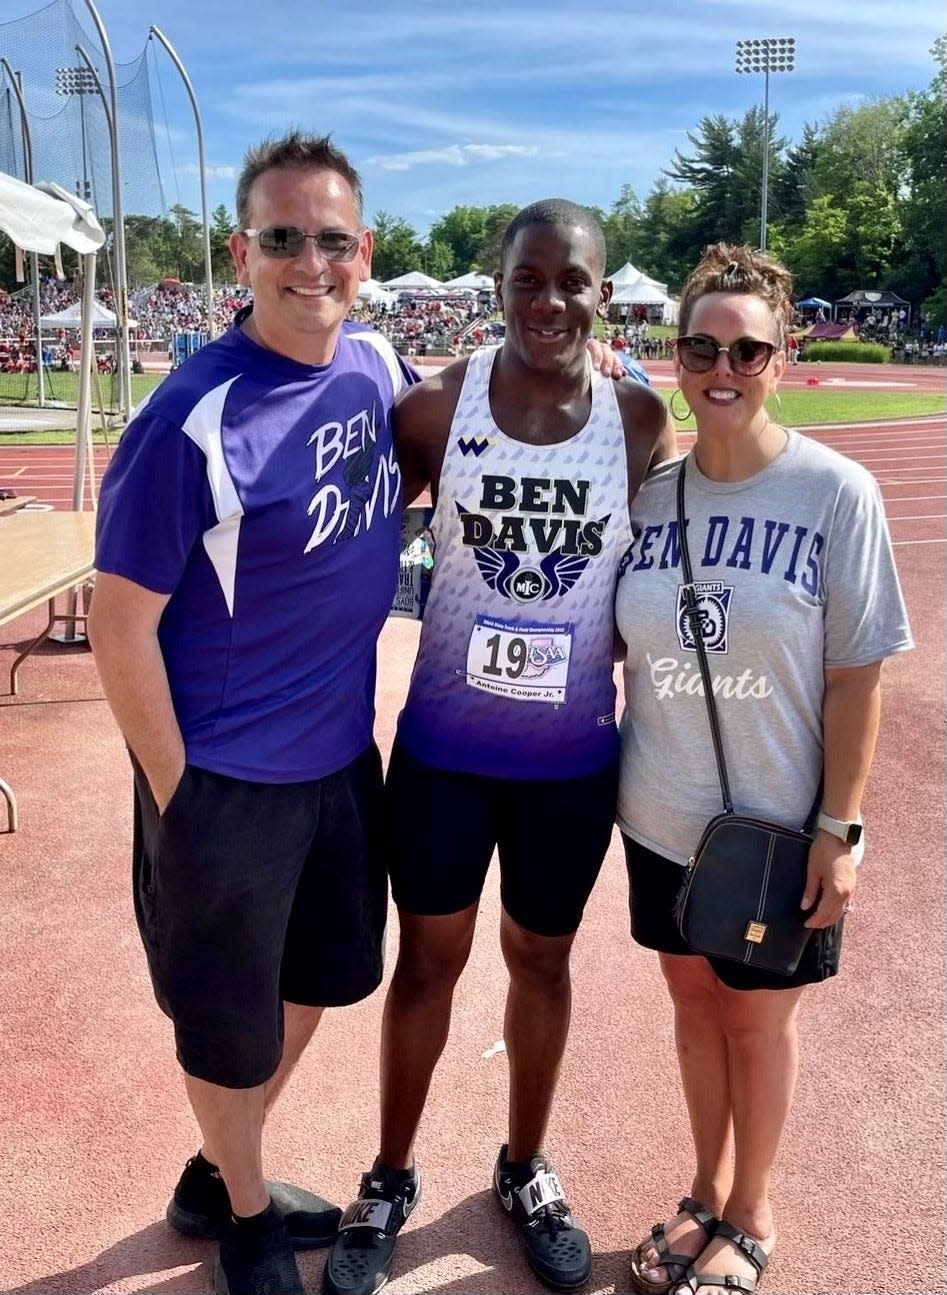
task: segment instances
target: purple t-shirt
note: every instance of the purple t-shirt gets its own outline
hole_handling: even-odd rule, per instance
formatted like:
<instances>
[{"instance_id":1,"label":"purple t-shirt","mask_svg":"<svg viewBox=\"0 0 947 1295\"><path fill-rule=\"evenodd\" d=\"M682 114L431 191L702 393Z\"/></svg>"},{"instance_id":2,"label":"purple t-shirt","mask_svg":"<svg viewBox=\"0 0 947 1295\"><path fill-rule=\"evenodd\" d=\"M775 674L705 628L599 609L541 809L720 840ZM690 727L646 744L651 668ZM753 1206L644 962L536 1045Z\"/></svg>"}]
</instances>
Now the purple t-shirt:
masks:
<instances>
[{"instance_id":1,"label":"purple t-shirt","mask_svg":"<svg viewBox=\"0 0 947 1295\"><path fill-rule=\"evenodd\" d=\"M370 744L374 721L375 643L390 607L397 578L401 511L401 479L392 444L391 413L396 393L418 378L378 333L345 323L331 364L309 367L252 343L235 323L223 337L206 346L159 386L129 422L102 483L97 529L96 567L170 596L159 625L159 639L189 763L251 781L281 783L320 778L347 765Z\"/></svg>"}]
</instances>

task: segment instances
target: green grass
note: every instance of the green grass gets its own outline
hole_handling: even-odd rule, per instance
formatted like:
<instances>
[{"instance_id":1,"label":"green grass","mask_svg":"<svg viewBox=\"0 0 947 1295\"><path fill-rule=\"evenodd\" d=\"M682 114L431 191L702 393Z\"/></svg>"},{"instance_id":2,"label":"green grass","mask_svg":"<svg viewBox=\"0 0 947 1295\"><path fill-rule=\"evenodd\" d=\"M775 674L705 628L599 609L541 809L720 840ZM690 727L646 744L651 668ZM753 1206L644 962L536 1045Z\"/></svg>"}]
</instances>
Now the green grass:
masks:
<instances>
[{"instance_id":1,"label":"green grass","mask_svg":"<svg viewBox=\"0 0 947 1295\"><path fill-rule=\"evenodd\" d=\"M777 410L775 401L771 400L768 406L772 420L794 427L837 423L881 421L930 414L943 414L947 408L947 396L941 393L856 391L828 391L815 388L801 390L786 390L781 393L781 409ZM694 421L692 417L676 426L684 430L693 429ZM670 401L671 389L658 389L665 401Z\"/></svg>"},{"instance_id":2,"label":"green grass","mask_svg":"<svg viewBox=\"0 0 947 1295\"><path fill-rule=\"evenodd\" d=\"M37 392L36 374L0 374L0 404L26 404L35 405ZM78 398L78 374L71 372L65 373L56 371L46 375L45 394L48 401L76 405ZM162 381L164 374L132 374L131 379L132 404L137 404ZM100 375L102 396L107 408L117 408L117 389L112 375ZM93 409L98 403L98 393L93 379L92 390Z\"/></svg>"}]
</instances>

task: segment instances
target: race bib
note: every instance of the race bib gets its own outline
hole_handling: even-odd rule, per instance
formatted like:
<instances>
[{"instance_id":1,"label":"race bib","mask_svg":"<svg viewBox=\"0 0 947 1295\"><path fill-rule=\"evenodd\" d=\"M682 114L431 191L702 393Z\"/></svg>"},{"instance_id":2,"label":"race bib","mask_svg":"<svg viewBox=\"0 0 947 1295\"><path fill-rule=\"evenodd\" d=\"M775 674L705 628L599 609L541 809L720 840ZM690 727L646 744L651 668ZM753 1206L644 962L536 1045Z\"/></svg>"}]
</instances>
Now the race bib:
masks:
<instances>
[{"instance_id":1,"label":"race bib","mask_svg":"<svg viewBox=\"0 0 947 1295\"><path fill-rule=\"evenodd\" d=\"M468 643L466 674L467 683L475 688L515 700L544 702L558 705L566 703L568 678L574 628L573 623L524 625L478 615Z\"/></svg>"}]
</instances>

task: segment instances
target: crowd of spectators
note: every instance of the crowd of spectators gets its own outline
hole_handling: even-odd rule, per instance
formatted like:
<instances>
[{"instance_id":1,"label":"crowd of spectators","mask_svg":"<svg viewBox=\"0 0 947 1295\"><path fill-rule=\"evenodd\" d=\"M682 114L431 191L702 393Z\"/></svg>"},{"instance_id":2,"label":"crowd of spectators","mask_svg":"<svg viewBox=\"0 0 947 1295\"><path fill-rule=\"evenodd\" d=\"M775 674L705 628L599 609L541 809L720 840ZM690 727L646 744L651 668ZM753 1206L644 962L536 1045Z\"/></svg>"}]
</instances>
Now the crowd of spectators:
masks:
<instances>
[{"instance_id":1,"label":"crowd of spectators","mask_svg":"<svg viewBox=\"0 0 947 1295\"><path fill-rule=\"evenodd\" d=\"M469 297L414 297L403 294L388 304L357 303L357 317L372 323L406 354L422 355L432 352L455 353L486 340L486 328L477 325L491 314L492 304ZM132 291L128 311L134 322L131 332L133 350L169 352L174 333L202 332L205 328L206 312L203 288L167 279L160 283ZM0 343L18 352L18 362L32 362L34 327L32 289L28 286L13 294L0 296ZM214 331L223 332L248 298L248 289L226 284L214 290ZM76 303L80 296L74 285L48 280L41 285L41 307L43 315L56 313ZM44 332L44 346L53 351L70 341L61 329L59 334ZM115 304L109 288L99 288L96 297L111 310Z\"/></svg>"},{"instance_id":2,"label":"crowd of spectators","mask_svg":"<svg viewBox=\"0 0 947 1295\"><path fill-rule=\"evenodd\" d=\"M393 302L370 304L363 302L357 306L357 317L371 324L388 338L400 353L410 356L423 356L427 354L458 354L462 351L482 344L488 337L487 320L495 307L492 301L480 301L476 296L448 296L409 294L402 293Z\"/></svg>"},{"instance_id":3,"label":"crowd of spectators","mask_svg":"<svg viewBox=\"0 0 947 1295\"><path fill-rule=\"evenodd\" d=\"M634 360L670 358L672 351L670 341L652 333L647 320L633 320L620 327L613 328L611 336L612 349L626 352Z\"/></svg>"},{"instance_id":4,"label":"crowd of spectators","mask_svg":"<svg viewBox=\"0 0 947 1295\"><path fill-rule=\"evenodd\" d=\"M204 331L206 312L203 290L193 285L166 281L158 284L132 291L129 301L129 315L135 322L131 334L133 346L147 351L169 351L174 332ZM0 293L0 342L8 352L12 349L33 360L34 310L32 288L28 285L12 294ZM79 302L79 292L74 284L47 279L41 283L40 302L42 315L55 314ZM248 290L235 286L221 286L214 293L214 314L216 331L223 331L231 322L235 313L247 300ZM44 330L44 347L54 351L69 341L64 330ZM105 286L96 289L96 298L109 309L114 309L114 293Z\"/></svg>"},{"instance_id":5,"label":"crowd of spectators","mask_svg":"<svg viewBox=\"0 0 947 1295\"><path fill-rule=\"evenodd\" d=\"M413 356L459 354L493 340L497 329L489 322L497 306L492 297L456 296L402 293L390 302L356 304L356 317L372 324L403 354ZM169 352L175 332L203 332L206 315L203 288L167 279L161 283L133 291L129 303L130 315L136 322L132 332L133 352ZM930 327L923 320L910 330L903 320L893 314L883 318L868 317L857 324L858 339L889 344L894 362L943 365L947 359L947 329ZM32 290L29 285L10 295L0 290L0 371L25 372L35 368ZM671 343L652 333L646 319L632 319L611 329L611 347L624 351L636 361L670 357ZM248 289L225 284L214 291L214 329L219 333L228 327L237 311L248 300ZM55 314L78 301L76 286L49 278L41 283L40 302L43 315ZM75 338L62 331L43 334L48 364L57 369L73 364ZM97 289L98 300L113 309L114 297L108 286ZM804 340L796 358L805 359Z\"/></svg>"},{"instance_id":6,"label":"crowd of spectators","mask_svg":"<svg viewBox=\"0 0 947 1295\"><path fill-rule=\"evenodd\" d=\"M138 338L153 343L148 349L166 350L170 347L173 334L177 332L200 332L206 329L206 312L205 293L201 287L172 280L165 281L133 292L130 297L130 313L137 323L136 331ZM229 326L235 313L248 299L248 289L232 285L223 285L215 289L213 309L215 332L220 333Z\"/></svg>"}]
</instances>

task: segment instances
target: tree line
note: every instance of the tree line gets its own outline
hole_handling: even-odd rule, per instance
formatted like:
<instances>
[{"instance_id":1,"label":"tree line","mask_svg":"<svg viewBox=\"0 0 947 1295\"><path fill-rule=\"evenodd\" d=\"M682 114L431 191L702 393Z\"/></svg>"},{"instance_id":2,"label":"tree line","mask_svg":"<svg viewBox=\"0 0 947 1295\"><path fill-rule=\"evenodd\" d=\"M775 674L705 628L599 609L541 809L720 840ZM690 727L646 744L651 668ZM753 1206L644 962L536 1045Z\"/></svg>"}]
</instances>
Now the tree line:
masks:
<instances>
[{"instance_id":1,"label":"tree line","mask_svg":"<svg viewBox=\"0 0 947 1295\"><path fill-rule=\"evenodd\" d=\"M856 288L889 288L922 307L934 322L947 322L947 35L933 44L935 74L927 90L837 108L824 122L806 125L795 143L780 135L777 115L770 114L768 247L794 271L799 297L815 294L833 300ZM689 147L676 153L643 201L626 184L608 211L592 208L605 230L610 270L629 260L676 292L707 243L719 240L758 243L763 152L767 127L761 108L752 108L741 117L705 116L688 136ZM405 219L381 210L375 214L373 275L382 281L419 267L441 281L474 269L490 273L496 268L503 229L518 209L510 203L485 207L457 206L434 223L425 239ZM126 216L128 282L139 285L171 276L196 283L204 278L201 226L196 214L179 204L162 217ZM232 270L227 245L234 222L223 204L213 212L211 235L214 281L230 281ZM0 281L12 288L12 247L0 248Z\"/></svg>"}]
</instances>

